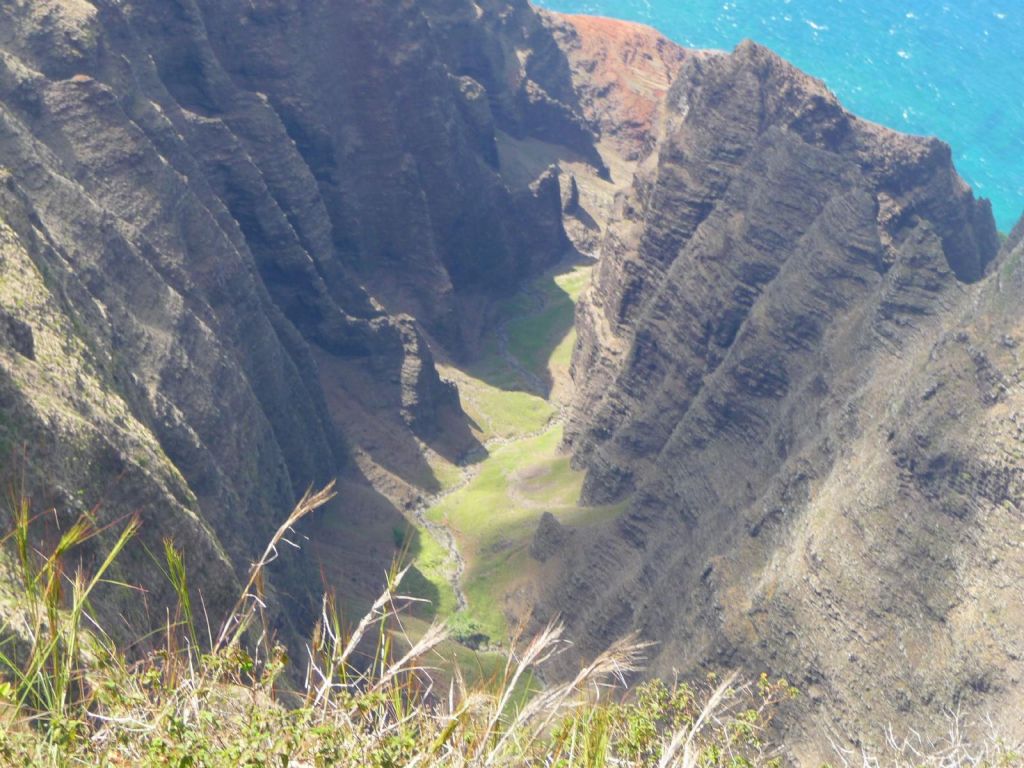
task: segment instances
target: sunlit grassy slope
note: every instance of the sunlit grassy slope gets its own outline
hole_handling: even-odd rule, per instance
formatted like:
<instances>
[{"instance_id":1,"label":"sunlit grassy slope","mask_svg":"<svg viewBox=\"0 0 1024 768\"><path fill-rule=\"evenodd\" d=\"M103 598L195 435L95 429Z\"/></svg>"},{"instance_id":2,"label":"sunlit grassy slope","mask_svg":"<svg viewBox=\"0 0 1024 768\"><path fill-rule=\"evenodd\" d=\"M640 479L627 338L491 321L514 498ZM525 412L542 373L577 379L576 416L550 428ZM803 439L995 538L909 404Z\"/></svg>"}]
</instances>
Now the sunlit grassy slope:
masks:
<instances>
[{"instance_id":1,"label":"sunlit grassy slope","mask_svg":"<svg viewBox=\"0 0 1024 768\"><path fill-rule=\"evenodd\" d=\"M569 469L569 457L558 454L563 429L557 425L537 437L523 439L496 449L480 468L479 473L466 487L448 496L430 510L430 518L447 524L453 531L466 563L463 585L469 604L469 614L490 638L501 641L507 632L504 610L504 596L518 586L529 582L535 574L536 564L527 551L541 514L548 510L563 522L575 525L606 519L618 512L618 507L583 508L576 505L582 482L582 474Z\"/></svg>"},{"instance_id":2,"label":"sunlit grassy slope","mask_svg":"<svg viewBox=\"0 0 1024 768\"><path fill-rule=\"evenodd\" d=\"M506 596L532 580L539 567L528 552L540 515L548 510L564 523L575 526L599 522L617 514L621 507L584 508L577 505L583 476L570 468L570 458L559 451L563 431L558 419L558 398L566 393L569 363L575 338L573 319L575 303L590 277L591 266L573 266L542 277L504 305L504 340L498 331L487 343L490 354L466 369L446 368L442 373L459 384L464 409L478 426L478 436L488 449L484 460L468 468L464 483L452 483L450 468L438 468L442 486L457 489L443 496L427 511L428 519L450 527L466 564L462 583L469 607L458 619L487 635L493 643L504 643L510 630L506 616ZM451 616L456 606L449 579L454 567L444 546L422 529L416 568L435 589L437 614Z\"/></svg>"}]
</instances>

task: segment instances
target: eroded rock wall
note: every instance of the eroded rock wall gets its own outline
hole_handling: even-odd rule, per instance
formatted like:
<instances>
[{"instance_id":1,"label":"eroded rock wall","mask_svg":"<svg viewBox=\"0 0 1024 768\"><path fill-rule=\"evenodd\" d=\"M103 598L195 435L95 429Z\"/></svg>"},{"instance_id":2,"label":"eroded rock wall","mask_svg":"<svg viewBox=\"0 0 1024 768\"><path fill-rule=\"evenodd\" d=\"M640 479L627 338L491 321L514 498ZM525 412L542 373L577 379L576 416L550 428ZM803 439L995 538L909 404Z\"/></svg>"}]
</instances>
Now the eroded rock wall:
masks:
<instances>
[{"instance_id":1,"label":"eroded rock wall","mask_svg":"<svg viewBox=\"0 0 1024 768\"><path fill-rule=\"evenodd\" d=\"M138 509L144 516L143 540L156 553L165 534L183 539L197 583L225 596L304 489L352 470L347 442L350 411L333 403L372 400L391 433L414 447L460 416L457 392L438 377L422 328L459 351L483 320L460 307L479 307L560 256L565 244L556 179L514 189L502 177L493 151L495 130L530 123L527 92L561 105L524 71L531 66L527 44L549 44L537 77L561 89L557 51L525 4L491 2L486 18L520 20L483 28L469 40L446 22L473 12L469 2L206 2L202 0L21 0L0 5L0 213L4 242L0 332L5 405L2 432L5 461L20 450L37 498L66 516L97 503L109 519ZM277 580L295 593L298 614L320 584L310 566L294 565ZM563 124L552 120L544 130L587 149L588 133L563 104ZM461 70L493 49L517 53L494 59L485 85ZM125 567L152 589L156 605L161 588L156 570L129 559ZM373 390L350 382L372 371Z\"/></svg>"},{"instance_id":2,"label":"eroded rock wall","mask_svg":"<svg viewBox=\"0 0 1024 768\"><path fill-rule=\"evenodd\" d=\"M999 711L999 702L1019 695L1021 614L1015 607L1022 556L1008 539L1019 526L1022 476L1009 435L1012 418L1001 398L1020 395L1014 350L973 329L974 307L990 289L998 243L988 203L974 197L953 169L948 148L938 140L900 135L850 116L824 87L757 45L745 43L734 52L686 61L671 90L662 134L610 225L596 279L577 313L579 340L573 364L578 393L566 434L576 465L587 471L583 499L594 504L628 500L627 513L601 534L577 538L546 608L570 616L570 632L591 653L634 627L658 644L655 672L734 666L789 675L805 693L787 727L819 759L828 748L826 728L845 738L881 739L883 723L944 729L944 709L959 703ZM997 604L999 619L978 620Z\"/></svg>"},{"instance_id":3,"label":"eroded rock wall","mask_svg":"<svg viewBox=\"0 0 1024 768\"><path fill-rule=\"evenodd\" d=\"M595 126L604 150L618 153L625 161L636 162L650 152L659 130L665 97L677 73L687 59L715 55L708 52L687 49L671 41L651 27L609 18L543 12L570 65L580 113Z\"/></svg>"}]
</instances>

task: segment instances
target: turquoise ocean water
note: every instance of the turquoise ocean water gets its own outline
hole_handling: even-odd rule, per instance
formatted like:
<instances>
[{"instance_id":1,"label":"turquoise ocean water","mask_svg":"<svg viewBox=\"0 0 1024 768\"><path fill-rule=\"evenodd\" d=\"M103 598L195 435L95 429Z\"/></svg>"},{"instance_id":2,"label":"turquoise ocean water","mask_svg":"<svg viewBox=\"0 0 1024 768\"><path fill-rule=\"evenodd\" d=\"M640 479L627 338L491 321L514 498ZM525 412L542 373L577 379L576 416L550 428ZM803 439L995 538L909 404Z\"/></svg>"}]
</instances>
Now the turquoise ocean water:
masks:
<instances>
[{"instance_id":1,"label":"turquoise ocean water","mask_svg":"<svg viewBox=\"0 0 1024 768\"><path fill-rule=\"evenodd\" d=\"M539 4L557 11L593 14L635 20L654 26L673 39L688 46L729 49L746 37L767 45L809 73L822 78L850 110L866 118L905 132L938 136L952 145L957 168L978 194L991 199L999 228L1007 232L1024 212L1024 0L539 0Z\"/></svg>"}]
</instances>

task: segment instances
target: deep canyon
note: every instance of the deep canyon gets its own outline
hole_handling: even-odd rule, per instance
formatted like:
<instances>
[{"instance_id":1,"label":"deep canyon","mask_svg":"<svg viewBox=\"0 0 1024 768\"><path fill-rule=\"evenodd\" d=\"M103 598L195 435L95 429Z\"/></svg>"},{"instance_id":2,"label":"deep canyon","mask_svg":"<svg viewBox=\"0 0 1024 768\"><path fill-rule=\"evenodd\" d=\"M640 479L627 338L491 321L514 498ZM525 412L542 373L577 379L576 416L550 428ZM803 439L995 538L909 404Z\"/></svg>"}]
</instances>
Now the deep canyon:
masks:
<instances>
[{"instance_id":1,"label":"deep canyon","mask_svg":"<svg viewBox=\"0 0 1024 768\"><path fill-rule=\"evenodd\" d=\"M511 630L562 617L575 646L545 673L554 680L631 630L654 642L648 674L668 677L735 668L787 676L803 693L779 725L798 759L881 738L887 725L941 733L953 708L1020 735L1024 666L1024 312L1024 223L1002 238L988 206L958 176L941 140L903 135L850 115L824 85L752 41L729 52L689 51L634 23L542 12L519 0L12 0L0 3L0 438L5 480L62 521L91 508L106 522L141 513L140 542L119 561L117 578L145 588L146 600L108 588L98 610L127 627L157 622L174 595L146 554L169 536L186 552L191 581L211 613L230 608L247 568L304 490L338 479L338 498L301 527L304 543L269 572L285 640L311 624L326 587L355 608L374 598L396 549L409 551L414 589L432 603L419 618L454 617L464 643L486 652L503 647ZM0 586L0 614L17 613Z\"/></svg>"}]
</instances>

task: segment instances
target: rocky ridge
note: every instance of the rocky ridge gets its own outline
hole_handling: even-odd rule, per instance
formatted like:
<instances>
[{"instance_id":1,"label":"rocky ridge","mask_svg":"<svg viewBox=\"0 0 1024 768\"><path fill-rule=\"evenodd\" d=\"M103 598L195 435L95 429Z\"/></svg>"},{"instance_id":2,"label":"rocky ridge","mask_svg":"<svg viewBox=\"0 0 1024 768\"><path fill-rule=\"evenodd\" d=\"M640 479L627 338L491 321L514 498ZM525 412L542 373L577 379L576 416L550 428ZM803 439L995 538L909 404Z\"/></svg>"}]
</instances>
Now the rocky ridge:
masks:
<instances>
[{"instance_id":1,"label":"rocky ridge","mask_svg":"<svg viewBox=\"0 0 1024 768\"><path fill-rule=\"evenodd\" d=\"M599 532L568 529L546 514L531 551L553 573L537 616L565 615L582 656L635 627L659 644L653 674L738 666L789 675L805 693L785 726L798 756L820 755L827 738L869 742L887 722L937 729L948 705L1002 717L1012 729L1020 698L1022 445L1022 222L1000 254L990 212L957 177L941 141L899 135L849 116L825 87L749 42L731 54L686 52L643 26L536 12L523 0L313 0L20 0L0 6L0 443L13 477L25 468L38 506L54 507L61 522L98 503L104 521L138 509L151 551L168 535L186 550L191 577L212 609L235 598L236 577L304 488L341 475L346 492L314 539L358 537L362 525L384 529L383 543L358 541L344 588L357 592L392 554L391 523L404 523L396 507L427 487L426 450L458 458L474 444L455 390L436 373L431 346L455 358L472 356L496 297L551 263L566 249L562 206L577 244L600 244L603 261L577 316L576 395L566 433L590 503L630 499L627 513ZM311 562L284 558L272 582L291 596L289 621L303 622L320 583ZM122 562L126 578L146 586L151 609L170 596L150 562L139 554ZM112 592L103 610L139 625L149 620L144 602ZM564 160L574 176L564 190L549 160ZM630 189L612 205L611 193L640 165Z\"/></svg>"},{"instance_id":2,"label":"rocky ridge","mask_svg":"<svg viewBox=\"0 0 1024 768\"><path fill-rule=\"evenodd\" d=\"M1012 256L999 250L989 205L975 198L953 170L948 147L934 139L902 136L849 115L824 86L753 43L743 43L735 52L686 61L669 93L663 130L609 226L596 279L578 310L574 374L578 390L566 436L576 464L587 472L583 496L594 504L630 498L629 511L601 534L577 537L544 606L569 617L570 631L590 654L632 627L658 642L656 672L737 666L789 675L806 694L788 722L789 742L808 760L829 753L829 737L855 744L879 739L887 722L940 732L950 706L1007 717L1001 704L1019 700L1021 615L1019 604L1021 474L1013 404L1021 394L1012 281L1020 281Z\"/></svg>"},{"instance_id":3,"label":"rocky ridge","mask_svg":"<svg viewBox=\"0 0 1024 768\"><path fill-rule=\"evenodd\" d=\"M677 73L687 59L714 55L707 52L686 49L669 40L652 28L639 24L601 17L542 12L569 62L581 113L596 128L604 152L618 153L625 161L636 162L649 153L655 140L665 97Z\"/></svg>"}]
</instances>

